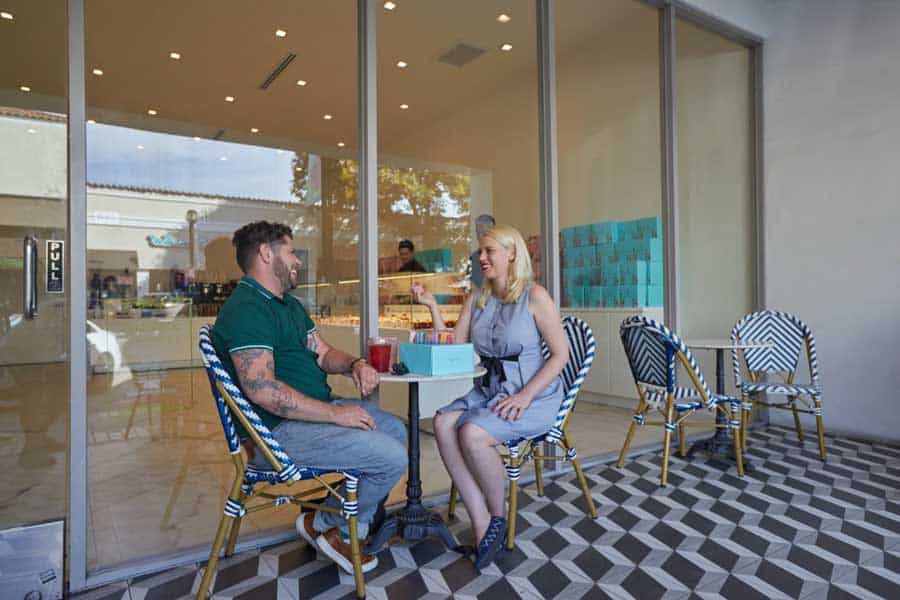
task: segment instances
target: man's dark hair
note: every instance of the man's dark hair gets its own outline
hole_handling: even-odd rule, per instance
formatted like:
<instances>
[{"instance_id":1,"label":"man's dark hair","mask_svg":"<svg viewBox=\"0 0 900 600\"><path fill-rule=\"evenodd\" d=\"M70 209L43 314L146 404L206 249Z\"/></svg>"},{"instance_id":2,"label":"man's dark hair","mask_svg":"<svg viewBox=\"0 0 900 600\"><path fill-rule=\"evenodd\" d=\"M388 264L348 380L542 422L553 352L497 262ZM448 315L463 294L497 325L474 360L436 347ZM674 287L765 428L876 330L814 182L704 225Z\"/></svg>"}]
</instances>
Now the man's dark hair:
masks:
<instances>
[{"instance_id":1,"label":"man's dark hair","mask_svg":"<svg viewBox=\"0 0 900 600\"><path fill-rule=\"evenodd\" d=\"M261 244L268 244L273 247L282 242L284 237L293 238L291 230L287 225L280 223L272 223L265 221L258 221L247 224L236 231L233 236L232 243L235 248L237 264L245 274L252 266L254 258L258 251Z\"/></svg>"},{"instance_id":2,"label":"man's dark hair","mask_svg":"<svg viewBox=\"0 0 900 600\"><path fill-rule=\"evenodd\" d=\"M407 239L405 239L400 241L398 245L398 249L402 249L404 248L408 249L414 253L415 249L413 242Z\"/></svg>"}]
</instances>

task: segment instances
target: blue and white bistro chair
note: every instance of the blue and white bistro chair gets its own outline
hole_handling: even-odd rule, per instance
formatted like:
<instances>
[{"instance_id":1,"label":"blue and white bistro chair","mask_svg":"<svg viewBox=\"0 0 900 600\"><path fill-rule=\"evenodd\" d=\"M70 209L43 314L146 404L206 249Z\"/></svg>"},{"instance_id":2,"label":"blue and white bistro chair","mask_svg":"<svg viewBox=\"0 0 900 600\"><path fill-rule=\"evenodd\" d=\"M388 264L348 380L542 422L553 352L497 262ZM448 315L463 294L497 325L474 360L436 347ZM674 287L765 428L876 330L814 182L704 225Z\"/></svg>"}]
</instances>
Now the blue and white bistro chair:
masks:
<instances>
[{"instance_id":1,"label":"blue and white bistro chair","mask_svg":"<svg viewBox=\"0 0 900 600\"><path fill-rule=\"evenodd\" d=\"M733 429L734 447L738 476L744 475L742 458L740 404L736 398L712 393L690 351L681 339L664 325L656 321L639 315L625 318L620 327L620 335L636 385L639 401L616 466L622 467L636 428L645 425L664 425L664 443L661 473L661 486L667 485L668 469L672 435L678 428L680 455L686 456L684 428L686 417L701 409L722 411L728 419L722 426ZM677 366L680 362L691 381L691 387L679 387L677 380ZM645 419L651 410L662 414L662 421L650 422Z\"/></svg>"},{"instance_id":2,"label":"blue and white bistro chair","mask_svg":"<svg viewBox=\"0 0 900 600\"><path fill-rule=\"evenodd\" d=\"M789 410L793 412L798 439L802 443L804 439L799 414L815 414L820 457L824 461L826 457L818 366L814 337L809 327L796 316L779 311L763 310L746 315L736 323L731 333L731 340L743 342L769 342L771 346L731 351L736 388L742 393L742 399L746 406L744 417L749 421L749 410L755 404L767 407ZM807 384L798 384L794 382L801 352L805 348L811 381ZM761 399L762 394L786 396L785 402L773 402ZM739 353L741 351L749 379L743 381ZM771 382L762 380L769 375L782 376L782 381ZM746 423L741 441L746 447Z\"/></svg>"},{"instance_id":3,"label":"blue and white bistro chair","mask_svg":"<svg viewBox=\"0 0 900 600\"><path fill-rule=\"evenodd\" d=\"M323 480L320 476L336 472L303 467L296 464L282 448L225 369L210 339L211 328L207 325L201 328L199 338L201 356L208 375L234 468L235 474L197 595L198 600L206 600L221 550L227 535L226 558L233 554L242 519L245 514L292 503L306 509L323 510L343 514L348 520L356 593L359 598L365 598L365 585L361 567L360 545L357 535L357 491L359 472L348 470L336 473L343 476L345 494L342 496L336 487ZM258 451L262 452L271 468L260 469L246 463L241 454L241 444L234 426L234 419L238 420L248 432ZM293 495L279 495L268 492L271 487L280 484L290 485L302 480L317 480L320 485ZM341 502L340 509L307 500L324 492L335 495Z\"/></svg>"},{"instance_id":4,"label":"blue and white bistro chair","mask_svg":"<svg viewBox=\"0 0 900 600\"><path fill-rule=\"evenodd\" d=\"M537 492L540 497L544 494L542 470L544 460L557 460L543 454L543 442L555 444L563 450L566 460L571 461L591 517L596 519L597 513L591 493L577 457L574 441L568 431L568 423L574 409L577 395L594 361L596 346L592 330L586 322L571 316L566 316L562 318L564 330L568 339L569 359L561 374L565 394L553 426L548 432L530 439L511 440L505 443L509 454L503 456L509 482L507 549L513 549L515 540L515 519L517 511L517 482L520 477L522 465L530 458L534 459ZM456 486L451 484L449 511L449 517L454 515L456 504ZM550 355L549 348L542 341L542 352L546 360Z\"/></svg>"}]
</instances>

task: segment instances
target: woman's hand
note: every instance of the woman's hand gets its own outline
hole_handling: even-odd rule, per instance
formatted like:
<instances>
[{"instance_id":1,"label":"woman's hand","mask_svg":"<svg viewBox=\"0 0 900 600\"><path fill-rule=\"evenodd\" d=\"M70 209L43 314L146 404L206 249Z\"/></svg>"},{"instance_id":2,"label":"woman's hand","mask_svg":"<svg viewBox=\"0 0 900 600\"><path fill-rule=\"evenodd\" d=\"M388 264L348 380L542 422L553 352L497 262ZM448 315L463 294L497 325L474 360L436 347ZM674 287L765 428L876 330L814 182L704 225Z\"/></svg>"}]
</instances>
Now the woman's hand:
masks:
<instances>
[{"instance_id":1,"label":"woman's hand","mask_svg":"<svg viewBox=\"0 0 900 600\"><path fill-rule=\"evenodd\" d=\"M423 285L419 283L414 283L411 287L411 291L415 302L430 307L437 305L434 295L427 291Z\"/></svg>"},{"instance_id":2,"label":"woman's hand","mask_svg":"<svg viewBox=\"0 0 900 600\"><path fill-rule=\"evenodd\" d=\"M532 397L520 391L519 393L501 399L491 410L499 417L506 420L518 421L521 416L530 405L532 400Z\"/></svg>"}]
</instances>

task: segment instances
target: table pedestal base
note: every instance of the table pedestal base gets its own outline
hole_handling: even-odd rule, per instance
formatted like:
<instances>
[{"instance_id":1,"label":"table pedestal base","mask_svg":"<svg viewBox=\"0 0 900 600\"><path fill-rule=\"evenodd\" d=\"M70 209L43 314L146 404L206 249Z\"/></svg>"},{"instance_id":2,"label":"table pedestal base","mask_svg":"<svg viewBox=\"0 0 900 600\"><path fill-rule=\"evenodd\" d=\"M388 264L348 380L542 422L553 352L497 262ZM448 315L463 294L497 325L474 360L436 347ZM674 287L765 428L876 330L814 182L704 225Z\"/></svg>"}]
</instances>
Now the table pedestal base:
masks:
<instances>
[{"instance_id":1,"label":"table pedestal base","mask_svg":"<svg viewBox=\"0 0 900 600\"><path fill-rule=\"evenodd\" d=\"M395 515L388 519L380 529L372 538L366 547L365 552L371 554L378 552L393 536L400 536L403 540L417 541L433 536L437 537L450 549L465 554L467 549L460 545L440 516L431 512L421 505L416 506L408 504Z\"/></svg>"},{"instance_id":2,"label":"table pedestal base","mask_svg":"<svg viewBox=\"0 0 900 600\"><path fill-rule=\"evenodd\" d=\"M687 458L693 458L696 451L707 454L710 458L733 464L737 463L732 438L722 429L714 435L706 439L698 441L691 445L688 451ZM747 473L755 471L755 466L751 461L747 459L746 455L742 455L742 459L744 470Z\"/></svg>"}]
</instances>

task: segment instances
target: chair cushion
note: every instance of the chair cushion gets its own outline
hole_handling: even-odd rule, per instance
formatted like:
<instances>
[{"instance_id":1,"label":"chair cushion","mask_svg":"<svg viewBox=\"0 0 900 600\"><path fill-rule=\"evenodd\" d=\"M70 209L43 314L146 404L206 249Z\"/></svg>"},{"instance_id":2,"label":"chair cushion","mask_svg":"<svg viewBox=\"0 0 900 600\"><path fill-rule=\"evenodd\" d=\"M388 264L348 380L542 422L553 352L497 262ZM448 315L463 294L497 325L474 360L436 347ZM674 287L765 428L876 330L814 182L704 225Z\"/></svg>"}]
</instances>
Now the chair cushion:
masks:
<instances>
[{"instance_id":1,"label":"chair cushion","mask_svg":"<svg viewBox=\"0 0 900 600\"><path fill-rule=\"evenodd\" d=\"M759 382L743 382L740 387L744 393L753 393L764 392L776 394L781 394L794 396L795 395L819 396L821 392L811 385L793 384L781 383L775 382L771 383Z\"/></svg>"}]
</instances>

